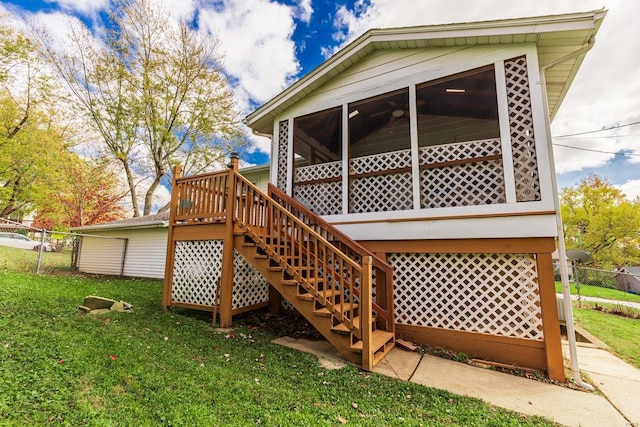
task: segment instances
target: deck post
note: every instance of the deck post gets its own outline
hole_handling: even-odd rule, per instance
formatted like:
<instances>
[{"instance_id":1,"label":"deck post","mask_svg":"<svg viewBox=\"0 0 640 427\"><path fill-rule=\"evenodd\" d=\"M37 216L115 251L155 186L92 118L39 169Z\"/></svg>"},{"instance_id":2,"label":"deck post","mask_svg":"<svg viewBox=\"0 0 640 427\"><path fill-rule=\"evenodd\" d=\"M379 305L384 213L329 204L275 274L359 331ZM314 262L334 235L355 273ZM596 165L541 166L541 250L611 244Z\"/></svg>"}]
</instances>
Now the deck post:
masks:
<instances>
[{"instance_id":1,"label":"deck post","mask_svg":"<svg viewBox=\"0 0 640 427\"><path fill-rule=\"evenodd\" d=\"M362 367L364 370L371 371L374 365L374 358L372 352L372 330L371 326L372 316L372 256L365 256L362 260L362 283L360 295L360 303L361 335L362 345Z\"/></svg>"},{"instance_id":2,"label":"deck post","mask_svg":"<svg viewBox=\"0 0 640 427\"><path fill-rule=\"evenodd\" d=\"M171 196L169 211L169 220L167 246L167 251L165 264L165 268L162 303L163 310L168 311L171 305L171 298L173 271L175 256L175 243L173 239L173 231L178 200L178 191L176 183L181 174L181 167L177 164L173 169Z\"/></svg>"},{"instance_id":3,"label":"deck post","mask_svg":"<svg viewBox=\"0 0 640 427\"><path fill-rule=\"evenodd\" d=\"M235 173L238 169L239 157L237 153L233 152L230 155L230 160L228 176L228 184L226 205L225 209L226 213L226 221L223 245L222 264L222 271L220 283L219 301L220 327L229 327L232 323L232 302L233 290L234 268L233 264L234 252L234 217L235 203L237 190Z\"/></svg>"},{"instance_id":4,"label":"deck post","mask_svg":"<svg viewBox=\"0 0 640 427\"><path fill-rule=\"evenodd\" d=\"M552 257L550 253L537 253L537 259L538 279L545 351L547 369L547 373L550 379L558 381L564 381L565 377L559 324Z\"/></svg>"}]
</instances>

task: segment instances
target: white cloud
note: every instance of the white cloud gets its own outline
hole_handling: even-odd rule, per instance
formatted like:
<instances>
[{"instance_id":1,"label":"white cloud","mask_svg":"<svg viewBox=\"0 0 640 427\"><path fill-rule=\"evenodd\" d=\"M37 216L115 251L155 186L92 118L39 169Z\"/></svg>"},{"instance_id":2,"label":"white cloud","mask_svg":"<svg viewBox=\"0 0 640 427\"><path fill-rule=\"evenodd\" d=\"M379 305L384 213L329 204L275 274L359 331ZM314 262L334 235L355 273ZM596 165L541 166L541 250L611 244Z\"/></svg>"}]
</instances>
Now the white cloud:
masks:
<instances>
[{"instance_id":1,"label":"white cloud","mask_svg":"<svg viewBox=\"0 0 640 427\"><path fill-rule=\"evenodd\" d=\"M189 20L193 16L195 12L197 7L196 0L151 0L156 4L160 4L162 8L170 13L174 18L179 19L184 19Z\"/></svg>"},{"instance_id":2,"label":"white cloud","mask_svg":"<svg viewBox=\"0 0 640 427\"><path fill-rule=\"evenodd\" d=\"M631 180L627 181L623 184L617 186L627 197L629 200L633 200L636 198L640 197L640 179Z\"/></svg>"},{"instance_id":3,"label":"white cloud","mask_svg":"<svg viewBox=\"0 0 640 427\"><path fill-rule=\"evenodd\" d=\"M248 153L252 153L256 151L261 152L266 154L270 154L271 150L271 139L267 137L256 135L249 129L247 127L246 132L247 136L248 135L251 142L251 146L247 150Z\"/></svg>"},{"instance_id":4,"label":"white cloud","mask_svg":"<svg viewBox=\"0 0 640 427\"><path fill-rule=\"evenodd\" d=\"M311 0L299 0L298 9L298 16L300 20L306 23L309 23L314 10L311 4Z\"/></svg>"},{"instance_id":5,"label":"white cloud","mask_svg":"<svg viewBox=\"0 0 640 427\"><path fill-rule=\"evenodd\" d=\"M261 103L266 101L286 87L298 72L299 66L295 54L295 45L291 38L295 28L294 17L296 12L295 8L263 0L228 0L222 7L200 9L199 22L201 27L219 35L222 49L225 55L225 70L233 77L236 93L244 108L244 112L248 112L248 100Z\"/></svg>"},{"instance_id":6,"label":"white cloud","mask_svg":"<svg viewBox=\"0 0 640 427\"><path fill-rule=\"evenodd\" d=\"M48 0L48 2L58 4L61 9L73 12L77 12L82 14L86 16L90 16L95 17L98 12L106 8L109 2L108 0Z\"/></svg>"}]
</instances>

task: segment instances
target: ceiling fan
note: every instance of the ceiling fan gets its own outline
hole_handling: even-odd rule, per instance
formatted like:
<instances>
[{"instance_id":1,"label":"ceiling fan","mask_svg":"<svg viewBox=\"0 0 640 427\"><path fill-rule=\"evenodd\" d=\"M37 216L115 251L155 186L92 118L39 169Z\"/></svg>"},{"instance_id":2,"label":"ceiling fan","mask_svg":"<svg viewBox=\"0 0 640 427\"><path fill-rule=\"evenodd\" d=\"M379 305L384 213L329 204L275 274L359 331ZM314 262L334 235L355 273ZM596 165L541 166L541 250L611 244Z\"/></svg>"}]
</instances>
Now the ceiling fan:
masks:
<instances>
[{"instance_id":1,"label":"ceiling fan","mask_svg":"<svg viewBox=\"0 0 640 427\"><path fill-rule=\"evenodd\" d=\"M408 104L400 105L395 101L391 100L387 102L389 108L370 115L369 117L373 118L379 116L383 115L388 116L388 122L382 127L390 127L394 125L396 121L405 118L408 120L410 117L409 106ZM419 100L416 102L416 106L420 106L425 104L424 100Z\"/></svg>"}]
</instances>

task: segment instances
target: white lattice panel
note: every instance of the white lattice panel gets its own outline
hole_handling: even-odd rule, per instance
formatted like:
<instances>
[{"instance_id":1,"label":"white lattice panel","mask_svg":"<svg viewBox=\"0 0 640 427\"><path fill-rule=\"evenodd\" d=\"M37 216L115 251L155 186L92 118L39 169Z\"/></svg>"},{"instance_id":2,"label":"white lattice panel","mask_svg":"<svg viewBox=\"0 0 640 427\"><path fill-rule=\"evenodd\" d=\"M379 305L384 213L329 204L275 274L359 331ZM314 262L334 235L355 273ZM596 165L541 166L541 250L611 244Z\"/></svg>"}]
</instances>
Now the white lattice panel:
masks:
<instances>
[{"instance_id":1,"label":"white lattice panel","mask_svg":"<svg viewBox=\"0 0 640 427\"><path fill-rule=\"evenodd\" d=\"M401 150L399 151L382 153L378 154L354 158L349 161L349 171L350 175L367 173L407 167L411 167L411 150Z\"/></svg>"},{"instance_id":2,"label":"white lattice panel","mask_svg":"<svg viewBox=\"0 0 640 427\"><path fill-rule=\"evenodd\" d=\"M487 161L485 162L473 163L423 170L420 175L421 195L421 208L434 208L506 203L502 161Z\"/></svg>"},{"instance_id":3,"label":"white lattice panel","mask_svg":"<svg viewBox=\"0 0 640 427\"><path fill-rule=\"evenodd\" d=\"M530 95L526 58L522 56L505 62L505 71L512 151L516 190L516 198L518 202L525 201L536 201L541 199L539 176L537 162Z\"/></svg>"},{"instance_id":4,"label":"white lattice panel","mask_svg":"<svg viewBox=\"0 0 640 427\"><path fill-rule=\"evenodd\" d=\"M236 309L251 306L269 301L269 285L266 279L238 252L234 248L234 281L232 301L232 308Z\"/></svg>"},{"instance_id":5,"label":"white lattice panel","mask_svg":"<svg viewBox=\"0 0 640 427\"><path fill-rule=\"evenodd\" d=\"M349 192L349 209L350 213L376 212L413 209L412 175L408 172L393 173L350 179ZM349 175L377 172L411 167L411 150L402 150L355 158L349 161Z\"/></svg>"},{"instance_id":6,"label":"white lattice panel","mask_svg":"<svg viewBox=\"0 0 640 427\"><path fill-rule=\"evenodd\" d=\"M342 213L342 182L328 182L324 183L301 185L294 185L293 198L297 200L309 209L318 215L330 215Z\"/></svg>"},{"instance_id":7,"label":"white lattice panel","mask_svg":"<svg viewBox=\"0 0 640 427\"><path fill-rule=\"evenodd\" d=\"M281 301L281 308L285 310L294 311L295 309L295 308L289 301L284 298L282 298Z\"/></svg>"},{"instance_id":8,"label":"white lattice panel","mask_svg":"<svg viewBox=\"0 0 640 427\"><path fill-rule=\"evenodd\" d=\"M173 274L173 281L171 291L171 300L176 302L214 306L216 287L221 274L222 266L222 256L223 240L201 240L199 241L176 241L175 248Z\"/></svg>"},{"instance_id":9,"label":"white lattice panel","mask_svg":"<svg viewBox=\"0 0 640 427\"><path fill-rule=\"evenodd\" d=\"M502 159L425 169L420 172L421 197L421 208L433 208L505 203L506 200ZM419 156L421 165L426 165L473 158L501 155L501 147L500 140L491 139L445 145L422 147Z\"/></svg>"},{"instance_id":10,"label":"white lattice panel","mask_svg":"<svg viewBox=\"0 0 640 427\"><path fill-rule=\"evenodd\" d=\"M394 268L395 315L397 323L482 333L537 340L543 340L543 334L535 257L531 255L503 254L434 254L394 253L389 255L389 262Z\"/></svg>"},{"instance_id":11,"label":"white lattice panel","mask_svg":"<svg viewBox=\"0 0 640 427\"><path fill-rule=\"evenodd\" d=\"M350 199L349 202L349 213L376 212L413 209L412 177L410 172L385 175L380 175L363 178L355 178L351 180L349 190Z\"/></svg>"},{"instance_id":12,"label":"white lattice panel","mask_svg":"<svg viewBox=\"0 0 640 427\"><path fill-rule=\"evenodd\" d=\"M286 192L287 190L288 155L289 124L287 120L279 122L278 149L277 183L278 188Z\"/></svg>"},{"instance_id":13,"label":"white lattice panel","mask_svg":"<svg viewBox=\"0 0 640 427\"><path fill-rule=\"evenodd\" d=\"M342 161L332 162L300 167L295 167L294 182L296 183L314 180L317 180L329 178L342 178Z\"/></svg>"},{"instance_id":14,"label":"white lattice panel","mask_svg":"<svg viewBox=\"0 0 640 427\"><path fill-rule=\"evenodd\" d=\"M482 140L467 142L421 147L419 151L419 157L420 165L424 165L433 164L466 159L496 155L501 155L501 143L499 139L490 139L486 140Z\"/></svg>"}]
</instances>

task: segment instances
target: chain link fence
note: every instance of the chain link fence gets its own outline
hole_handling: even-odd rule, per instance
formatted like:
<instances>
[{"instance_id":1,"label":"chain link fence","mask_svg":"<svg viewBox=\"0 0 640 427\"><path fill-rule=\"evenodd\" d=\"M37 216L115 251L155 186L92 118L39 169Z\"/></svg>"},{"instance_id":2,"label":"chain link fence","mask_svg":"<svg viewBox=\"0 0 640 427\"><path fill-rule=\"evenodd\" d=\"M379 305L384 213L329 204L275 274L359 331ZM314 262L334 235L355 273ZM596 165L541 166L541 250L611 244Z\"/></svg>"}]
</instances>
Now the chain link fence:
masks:
<instances>
[{"instance_id":1,"label":"chain link fence","mask_svg":"<svg viewBox=\"0 0 640 427\"><path fill-rule=\"evenodd\" d=\"M575 280L581 285L595 286L640 294L640 275L633 274L623 269L611 271L577 266L574 269Z\"/></svg>"},{"instance_id":2,"label":"chain link fence","mask_svg":"<svg viewBox=\"0 0 640 427\"><path fill-rule=\"evenodd\" d=\"M119 238L54 231L36 228L28 225L0 217L0 268L8 268L19 271L42 273L69 272L78 272L114 275L122 275L128 242L127 238Z\"/></svg>"},{"instance_id":3,"label":"chain link fence","mask_svg":"<svg viewBox=\"0 0 640 427\"><path fill-rule=\"evenodd\" d=\"M623 268L616 270L605 270L574 265L570 267L569 274L570 282L574 282L577 286L593 286L640 294L640 269L636 268L627 269ZM560 281L560 273L557 265L554 265L554 272L556 281Z\"/></svg>"}]
</instances>

